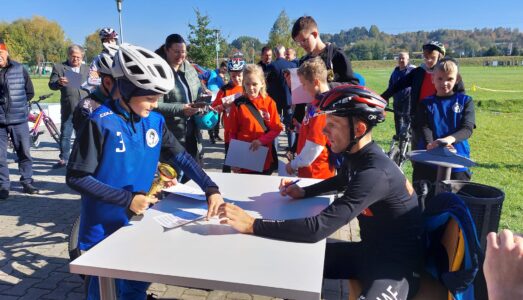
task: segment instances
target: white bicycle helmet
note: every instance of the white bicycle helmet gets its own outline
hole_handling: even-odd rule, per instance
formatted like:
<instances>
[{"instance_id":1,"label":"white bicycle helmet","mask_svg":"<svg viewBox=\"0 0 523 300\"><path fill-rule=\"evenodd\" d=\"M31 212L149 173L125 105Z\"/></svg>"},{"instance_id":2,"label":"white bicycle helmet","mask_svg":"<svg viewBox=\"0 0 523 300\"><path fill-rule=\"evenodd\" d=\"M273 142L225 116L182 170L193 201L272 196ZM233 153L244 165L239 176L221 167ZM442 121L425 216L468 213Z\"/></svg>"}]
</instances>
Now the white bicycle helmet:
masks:
<instances>
[{"instance_id":1,"label":"white bicycle helmet","mask_svg":"<svg viewBox=\"0 0 523 300\"><path fill-rule=\"evenodd\" d=\"M155 53L142 47L129 44L121 44L114 58L114 63L112 69L112 74L115 79L123 78L129 81L137 88L156 92L160 94L166 94L174 88L174 76L171 68L164 59Z\"/></svg>"},{"instance_id":2,"label":"white bicycle helmet","mask_svg":"<svg viewBox=\"0 0 523 300\"><path fill-rule=\"evenodd\" d=\"M104 49L93 61L94 66L96 70L100 73L108 75L112 75L112 69L114 57L118 50L120 46L113 44L103 43Z\"/></svg>"},{"instance_id":3,"label":"white bicycle helmet","mask_svg":"<svg viewBox=\"0 0 523 300\"><path fill-rule=\"evenodd\" d=\"M227 67L228 71L243 71L244 68L246 63L242 53L241 52L237 52L231 57L227 63Z\"/></svg>"},{"instance_id":4,"label":"white bicycle helmet","mask_svg":"<svg viewBox=\"0 0 523 300\"><path fill-rule=\"evenodd\" d=\"M103 40L108 38L117 39L119 38L118 34L114 29L109 27L104 27L106 28L102 28L99 32L99 37L103 42Z\"/></svg>"},{"instance_id":5,"label":"white bicycle helmet","mask_svg":"<svg viewBox=\"0 0 523 300\"><path fill-rule=\"evenodd\" d=\"M107 52L112 57L114 57L117 52L119 48L119 45L110 43L103 43L102 45L104 49L103 48L103 52Z\"/></svg>"}]
</instances>

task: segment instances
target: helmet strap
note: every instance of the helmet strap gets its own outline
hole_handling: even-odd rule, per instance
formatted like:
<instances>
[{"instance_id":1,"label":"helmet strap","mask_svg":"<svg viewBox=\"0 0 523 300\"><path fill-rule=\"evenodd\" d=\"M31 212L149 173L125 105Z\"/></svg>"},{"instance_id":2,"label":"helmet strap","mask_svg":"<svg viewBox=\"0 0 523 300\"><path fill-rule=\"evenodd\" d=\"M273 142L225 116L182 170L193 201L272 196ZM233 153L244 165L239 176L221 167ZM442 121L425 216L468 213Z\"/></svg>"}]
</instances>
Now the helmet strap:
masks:
<instances>
[{"instance_id":1,"label":"helmet strap","mask_svg":"<svg viewBox=\"0 0 523 300\"><path fill-rule=\"evenodd\" d=\"M349 115L348 117L349 123L349 128L350 140L349 144L346 148L345 151L350 154L350 152L355 145L364 137L370 132L371 128L371 126L367 126L366 130L361 136L357 137L356 137L355 133L355 129L354 122L353 124L354 119L353 117Z\"/></svg>"}]
</instances>

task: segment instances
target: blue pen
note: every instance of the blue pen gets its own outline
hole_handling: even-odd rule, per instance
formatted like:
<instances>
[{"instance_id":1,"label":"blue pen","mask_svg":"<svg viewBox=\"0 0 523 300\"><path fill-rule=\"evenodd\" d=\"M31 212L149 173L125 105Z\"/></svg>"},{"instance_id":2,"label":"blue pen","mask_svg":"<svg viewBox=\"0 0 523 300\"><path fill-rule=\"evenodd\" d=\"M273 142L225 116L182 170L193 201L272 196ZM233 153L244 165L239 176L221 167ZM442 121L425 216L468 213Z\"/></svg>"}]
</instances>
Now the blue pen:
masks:
<instances>
[{"instance_id":1,"label":"blue pen","mask_svg":"<svg viewBox=\"0 0 523 300\"><path fill-rule=\"evenodd\" d=\"M289 183L284 186L286 188L299 182L301 179L296 179L298 180L295 180Z\"/></svg>"}]
</instances>

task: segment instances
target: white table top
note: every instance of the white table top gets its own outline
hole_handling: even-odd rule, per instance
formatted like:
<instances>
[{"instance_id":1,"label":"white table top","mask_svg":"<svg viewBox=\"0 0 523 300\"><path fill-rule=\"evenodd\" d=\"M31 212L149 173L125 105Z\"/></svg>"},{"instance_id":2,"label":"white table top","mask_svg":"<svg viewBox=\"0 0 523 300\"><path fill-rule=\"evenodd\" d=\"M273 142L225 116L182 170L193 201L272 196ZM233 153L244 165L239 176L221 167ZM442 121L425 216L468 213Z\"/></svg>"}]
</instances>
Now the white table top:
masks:
<instances>
[{"instance_id":1,"label":"white table top","mask_svg":"<svg viewBox=\"0 0 523 300\"><path fill-rule=\"evenodd\" d=\"M70 271L74 273L114 278L137 280L192 287L242 292L294 299L319 299L321 291L325 245L325 240L312 244L287 242L238 233L227 225L221 225L216 217L209 221L200 221L178 228L164 230L152 217L174 209L194 206L199 201L172 195L147 211L141 221L133 221L132 225L122 228L71 263ZM254 216L275 219L298 218L315 215L328 205L330 200L327 196L296 200L280 196L277 189L281 177L273 176L208 173L219 186L225 200L234 203L250 212ZM307 186L317 180L303 179L298 185Z\"/></svg>"}]
</instances>

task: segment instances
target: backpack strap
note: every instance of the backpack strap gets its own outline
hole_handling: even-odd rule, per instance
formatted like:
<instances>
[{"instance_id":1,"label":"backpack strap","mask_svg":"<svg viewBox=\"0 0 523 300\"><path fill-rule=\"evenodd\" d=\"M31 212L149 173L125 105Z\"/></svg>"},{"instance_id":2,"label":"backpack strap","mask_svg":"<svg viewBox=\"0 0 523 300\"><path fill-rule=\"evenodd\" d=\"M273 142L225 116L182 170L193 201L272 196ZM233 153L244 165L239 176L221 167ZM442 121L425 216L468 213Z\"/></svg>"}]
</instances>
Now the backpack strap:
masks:
<instances>
[{"instance_id":1,"label":"backpack strap","mask_svg":"<svg viewBox=\"0 0 523 300\"><path fill-rule=\"evenodd\" d=\"M333 69L333 62L332 64L333 55L335 47L335 45L331 43L327 43L327 60L328 64L326 64L326 66L328 70Z\"/></svg>"},{"instance_id":2,"label":"backpack strap","mask_svg":"<svg viewBox=\"0 0 523 300\"><path fill-rule=\"evenodd\" d=\"M269 131L268 130L267 126L266 126L260 113L248 98L244 96L242 96L235 100L234 102L237 107L239 107L242 105L246 105L252 115L258 122L264 131L265 132Z\"/></svg>"}]
</instances>

